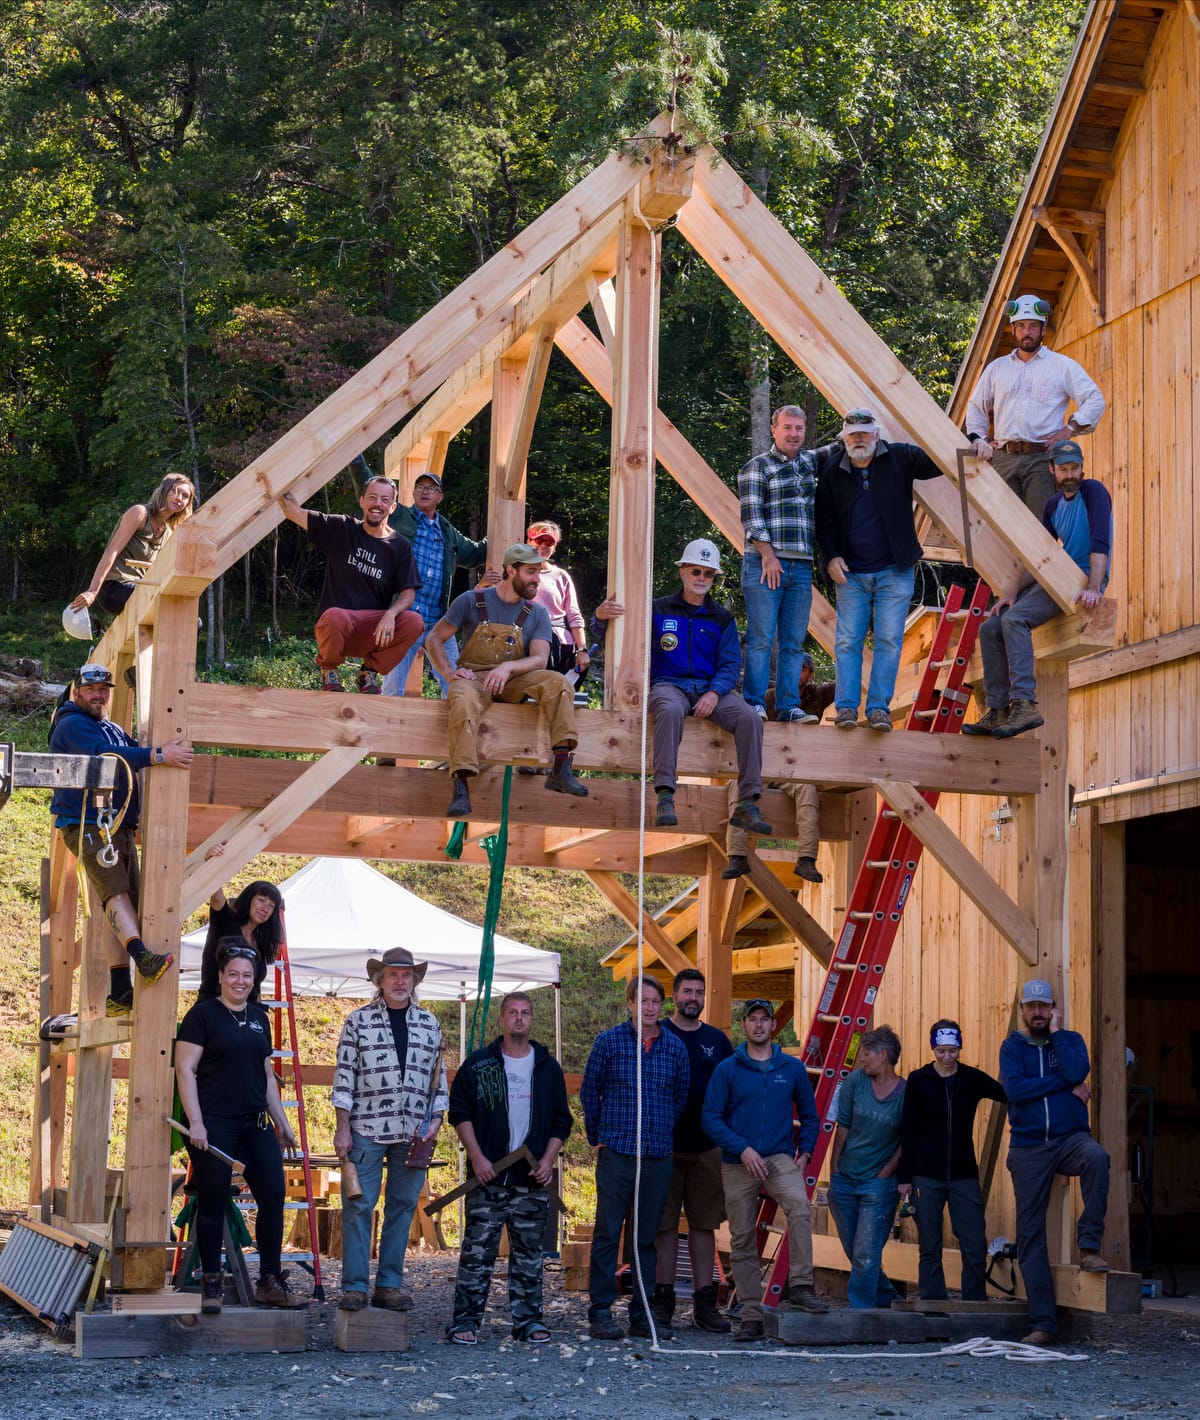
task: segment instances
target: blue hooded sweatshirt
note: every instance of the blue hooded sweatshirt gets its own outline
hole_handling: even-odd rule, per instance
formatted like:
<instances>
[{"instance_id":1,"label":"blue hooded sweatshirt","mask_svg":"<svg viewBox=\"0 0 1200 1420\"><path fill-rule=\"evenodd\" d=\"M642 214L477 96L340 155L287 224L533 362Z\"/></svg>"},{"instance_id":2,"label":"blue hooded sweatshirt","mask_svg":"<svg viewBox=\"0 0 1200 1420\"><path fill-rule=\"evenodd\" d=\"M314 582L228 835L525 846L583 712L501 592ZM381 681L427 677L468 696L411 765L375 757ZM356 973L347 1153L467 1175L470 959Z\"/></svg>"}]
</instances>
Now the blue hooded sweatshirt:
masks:
<instances>
[{"instance_id":1,"label":"blue hooded sweatshirt","mask_svg":"<svg viewBox=\"0 0 1200 1420\"><path fill-rule=\"evenodd\" d=\"M153 757L152 749L139 746L120 726L106 718L97 720L68 699L57 711L49 738L49 749L58 754L96 756L102 754L117 754L128 762L133 772L131 800L122 827L129 829L136 828L139 820L139 791L137 772L149 766ZM56 788L51 799L51 812L55 825L60 828L80 823L85 791L81 789ZM125 777L119 773L112 803L114 811L119 810L127 797ZM86 822L95 824L97 811L95 796L89 793L87 797Z\"/></svg>"},{"instance_id":2,"label":"blue hooded sweatshirt","mask_svg":"<svg viewBox=\"0 0 1200 1420\"><path fill-rule=\"evenodd\" d=\"M812 1153L818 1135L819 1121L813 1091L805 1066L775 1043L769 1062L750 1059L744 1042L733 1055L718 1064L707 1089L702 1112L702 1129L721 1149L724 1163L739 1164L742 1152L749 1146L765 1158L775 1154ZM793 1114L800 1119L799 1144L793 1140Z\"/></svg>"},{"instance_id":3,"label":"blue hooded sweatshirt","mask_svg":"<svg viewBox=\"0 0 1200 1420\"><path fill-rule=\"evenodd\" d=\"M999 1058L1000 1078L1009 1101L1010 1142L1013 1147L1030 1147L1080 1131L1090 1132L1087 1105L1071 1092L1089 1076L1090 1064L1086 1045L1080 1033L1062 1029L1052 1032L1047 1042L1037 1043L1024 1030L1011 1033L1002 1044Z\"/></svg>"}]
</instances>

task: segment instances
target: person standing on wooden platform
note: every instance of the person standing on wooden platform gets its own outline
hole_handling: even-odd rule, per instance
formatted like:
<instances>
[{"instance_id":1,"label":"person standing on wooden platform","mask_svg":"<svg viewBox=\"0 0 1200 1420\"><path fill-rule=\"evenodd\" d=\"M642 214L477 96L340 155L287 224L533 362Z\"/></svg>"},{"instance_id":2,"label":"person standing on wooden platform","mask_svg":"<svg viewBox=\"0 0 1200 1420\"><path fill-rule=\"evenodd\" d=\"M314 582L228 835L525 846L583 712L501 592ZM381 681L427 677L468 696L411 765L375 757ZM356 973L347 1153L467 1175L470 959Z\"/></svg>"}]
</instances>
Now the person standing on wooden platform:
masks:
<instances>
[{"instance_id":1,"label":"person standing on wooden platform","mask_svg":"<svg viewBox=\"0 0 1200 1420\"><path fill-rule=\"evenodd\" d=\"M986 1301L987 1241L985 1211L973 1138L974 1121L978 1105L985 1100L1008 1102L1000 1083L983 1071L961 1063L962 1031L956 1021L941 1019L932 1025L929 1037L935 1060L907 1076L901 1120L901 1158L897 1174L900 1198L914 1200L919 1243L919 1296L924 1299L944 1299L948 1296L943 1268L943 1216L947 1204L961 1256L961 1295L964 1300Z\"/></svg>"},{"instance_id":2,"label":"person standing on wooden platform","mask_svg":"<svg viewBox=\"0 0 1200 1420\"><path fill-rule=\"evenodd\" d=\"M427 1173L426 1166L409 1166L410 1150L436 1137L448 1102L442 1036L436 1017L416 1003L415 992L427 970L427 963L416 963L411 952L397 946L366 962L377 995L348 1014L338 1042L332 1097L337 1120L333 1147L339 1158L355 1164L362 1192L358 1198L343 1197L343 1256L341 1310L360 1311L367 1305L373 1213L387 1172L384 1212L372 1306L397 1311L411 1310L412 1297L402 1290L405 1255L411 1223Z\"/></svg>"},{"instance_id":3,"label":"person standing on wooden platform","mask_svg":"<svg viewBox=\"0 0 1200 1420\"><path fill-rule=\"evenodd\" d=\"M990 362L984 369L968 404L965 427L976 456L991 462L1007 485L1039 519L1056 484L1049 461L1054 446L1093 431L1107 407L1103 394L1079 363L1049 349L1042 343L1052 307L1041 298L1027 293L1007 302L1005 307L1016 349Z\"/></svg>"},{"instance_id":4,"label":"person standing on wooden platform","mask_svg":"<svg viewBox=\"0 0 1200 1420\"><path fill-rule=\"evenodd\" d=\"M1091 1135L1088 1116L1090 1060L1082 1035L1064 1028L1051 983L1035 978L1024 985L1020 1006L1024 1029L1010 1033L1000 1049L1000 1078L1009 1100L1010 1145L1007 1161L1016 1200L1018 1260L1026 1291L1033 1330L1024 1339L1028 1345L1052 1345L1057 1341L1058 1319L1046 1230L1046 1215L1055 1176L1079 1177L1084 1206L1076 1228L1081 1270L1104 1273L1110 1269L1101 1252L1109 1186L1110 1158Z\"/></svg>"},{"instance_id":5,"label":"person standing on wooden platform","mask_svg":"<svg viewBox=\"0 0 1200 1420\"><path fill-rule=\"evenodd\" d=\"M804 1174L817 1139L820 1121L806 1067L794 1056L787 1055L773 1039L775 1020L772 1002L759 998L746 1003L741 1016L747 1040L714 1071L701 1112L704 1130L721 1148L723 1189L731 1236L731 1265L741 1311L735 1342L752 1343L763 1338L762 1299L762 1268L756 1239L760 1192L775 1200L786 1217L789 1252L787 1304L808 1313L827 1313L829 1303L815 1291L811 1215ZM793 1120L799 1123L799 1141L794 1139Z\"/></svg>"},{"instance_id":6,"label":"person standing on wooden platform","mask_svg":"<svg viewBox=\"0 0 1200 1420\"><path fill-rule=\"evenodd\" d=\"M572 1122L563 1070L545 1045L532 1039L533 1005L528 993L518 991L505 994L499 1006L500 1037L469 1055L456 1074L450 1094L449 1118L467 1153L469 1175L480 1184L467 1195L452 1318L446 1334L452 1344L473 1345L478 1339L502 1231L507 1228L509 1243L508 1279L513 1338L533 1344L544 1344L552 1338L543 1321L543 1244L549 1204L547 1189ZM495 1164L525 1145L537 1161L534 1168L521 1159L498 1174Z\"/></svg>"},{"instance_id":7,"label":"person standing on wooden platform","mask_svg":"<svg viewBox=\"0 0 1200 1420\"><path fill-rule=\"evenodd\" d=\"M316 663L321 671L321 691L344 692L338 669L349 656L363 658L355 681L361 694L381 694L378 677L398 664L425 629L421 617L411 610L417 590L422 584L408 539L391 530L388 521L396 502L395 486L390 479L376 476L365 482L359 499L361 521L345 515L317 513L302 507L290 491L279 500L286 519L300 527L325 556L325 571L315 627L317 646Z\"/></svg>"}]
</instances>

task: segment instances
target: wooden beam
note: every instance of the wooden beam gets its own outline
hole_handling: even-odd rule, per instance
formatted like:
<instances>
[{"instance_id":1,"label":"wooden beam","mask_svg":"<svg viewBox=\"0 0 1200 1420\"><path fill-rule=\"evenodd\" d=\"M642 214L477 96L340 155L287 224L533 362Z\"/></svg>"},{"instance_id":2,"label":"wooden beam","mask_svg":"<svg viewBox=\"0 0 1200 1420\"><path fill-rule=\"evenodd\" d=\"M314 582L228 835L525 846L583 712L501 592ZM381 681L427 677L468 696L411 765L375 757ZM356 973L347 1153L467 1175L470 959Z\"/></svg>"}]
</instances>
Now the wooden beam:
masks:
<instances>
[{"instance_id":1,"label":"wooden beam","mask_svg":"<svg viewBox=\"0 0 1200 1420\"><path fill-rule=\"evenodd\" d=\"M530 350L521 377L520 397L514 420L504 464L504 492L506 497L524 505L526 466L536 420L555 340L555 327L553 323L543 323L534 334Z\"/></svg>"},{"instance_id":2,"label":"wooden beam","mask_svg":"<svg viewBox=\"0 0 1200 1420\"><path fill-rule=\"evenodd\" d=\"M696 961L706 980L704 1021L726 1032L732 1030L733 954L723 940L721 930L729 886L719 878L726 862L724 854L709 848L705 870L698 879L697 927Z\"/></svg>"},{"instance_id":3,"label":"wooden beam","mask_svg":"<svg viewBox=\"0 0 1200 1420\"><path fill-rule=\"evenodd\" d=\"M783 885L752 850L748 857L751 884L773 913L826 969L832 960L834 945L832 938Z\"/></svg>"},{"instance_id":4,"label":"wooden beam","mask_svg":"<svg viewBox=\"0 0 1200 1420\"><path fill-rule=\"evenodd\" d=\"M1106 224L1106 213L1102 210L1084 210L1040 204L1031 208L1031 215L1034 221L1041 225L1051 224L1065 230L1073 232L1096 232L1104 229Z\"/></svg>"},{"instance_id":5,"label":"wooden beam","mask_svg":"<svg viewBox=\"0 0 1200 1420\"><path fill-rule=\"evenodd\" d=\"M1035 925L1005 893L914 786L895 782L878 786L880 794L965 894L1029 964L1038 962L1038 939Z\"/></svg>"},{"instance_id":6,"label":"wooden beam","mask_svg":"<svg viewBox=\"0 0 1200 1420\"><path fill-rule=\"evenodd\" d=\"M614 875L608 872L587 871L585 875L625 921L636 931L640 931L645 942L651 946L661 962L673 973L692 967L694 963L671 940L647 910L639 916L637 902Z\"/></svg>"},{"instance_id":7,"label":"wooden beam","mask_svg":"<svg viewBox=\"0 0 1200 1420\"><path fill-rule=\"evenodd\" d=\"M362 759L362 753L355 745L330 749L265 807L252 815L231 835L221 856L200 864L183 882L180 893L182 918L186 918L206 900L233 874L238 872L331 786Z\"/></svg>"},{"instance_id":8,"label":"wooden beam","mask_svg":"<svg viewBox=\"0 0 1200 1420\"><path fill-rule=\"evenodd\" d=\"M611 351L615 343L616 297L612 282L594 274L588 281L588 294L591 307L602 342L607 351Z\"/></svg>"},{"instance_id":9,"label":"wooden beam","mask_svg":"<svg viewBox=\"0 0 1200 1420\"><path fill-rule=\"evenodd\" d=\"M505 358L494 362L491 408L487 538L497 563L507 546L524 541L525 526L524 469L522 465L517 494L509 494L507 462L521 396L525 369L524 360Z\"/></svg>"},{"instance_id":10,"label":"wooden beam","mask_svg":"<svg viewBox=\"0 0 1200 1420\"><path fill-rule=\"evenodd\" d=\"M1144 95L1146 91L1145 86L1141 81L1128 78L1099 76L1091 83L1091 91L1098 93L1110 93L1132 98L1138 98Z\"/></svg>"},{"instance_id":11,"label":"wooden beam","mask_svg":"<svg viewBox=\"0 0 1200 1420\"><path fill-rule=\"evenodd\" d=\"M1108 826L1092 824L1093 815L1085 811L1079 815L1079 832L1090 835L1093 963L1093 1004L1091 1037L1096 1060L1092 1081L1097 1097L1094 1109L1097 1139L1111 1155L1109 1210L1106 1225L1106 1252L1118 1269L1130 1264L1129 1209L1129 1100L1127 1063L1126 900L1126 850L1124 825Z\"/></svg>"},{"instance_id":12,"label":"wooden beam","mask_svg":"<svg viewBox=\"0 0 1200 1420\"><path fill-rule=\"evenodd\" d=\"M1098 325L1104 323L1104 297L1099 284L1098 265L1089 260L1072 230L1049 216L1045 208L1034 211L1034 219L1049 235L1067 258L1082 286L1091 306ZM1099 246L1104 240L1103 226L1095 230L1095 240L1097 244L1097 264L1099 260Z\"/></svg>"},{"instance_id":13,"label":"wooden beam","mask_svg":"<svg viewBox=\"0 0 1200 1420\"><path fill-rule=\"evenodd\" d=\"M1069 688L1073 690L1195 656L1200 656L1200 626L1191 626L1178 631L1150 638L1072 662L1068 674Z\"/></svg>"},{"instance_id":14,"label":"wooden beam","mask_svg":"<svg viewBox=\"0 0 1200 1420\"><path fill-rule=\"evenodd\" d=\"M229 819L215 830L188 855L184 867L185 878L200 868L210 850L219 844L226 843L254 814L254 808L241 808L231 815ZM235 869L227 875L232 876Z\"/></svg>"}]
</instances>

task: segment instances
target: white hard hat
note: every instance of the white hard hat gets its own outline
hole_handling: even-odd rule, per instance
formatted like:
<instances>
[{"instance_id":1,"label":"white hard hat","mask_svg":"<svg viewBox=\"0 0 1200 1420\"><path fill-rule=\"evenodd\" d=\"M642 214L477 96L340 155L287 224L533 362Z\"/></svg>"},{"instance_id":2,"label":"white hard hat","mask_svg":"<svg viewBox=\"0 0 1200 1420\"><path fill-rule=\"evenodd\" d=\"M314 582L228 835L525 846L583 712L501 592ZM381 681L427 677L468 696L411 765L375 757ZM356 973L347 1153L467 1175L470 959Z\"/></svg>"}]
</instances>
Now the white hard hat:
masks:
<instances>
[{"instance_id":1,"label":"white hard hat","mask_svg":"<svg viewBox=\"0 0 1200 1420\"><path fill-rule=\"evenodd\" d=\"M1023 320L1031 320L1046 324L1052 311L1051 305L1043 299L1031 294L1024 294L1016 298L1008 301L1005 306L1005 313L1010 323Z\"/></svg>"},{"instance_id":2,"label":"white hard hat","mask_svg":"<svg viewBox=\"0 0 1200 1420\"><path fill-rule=\"evenodd\" d=\"M64 631L73 638L83 641L91 641L93 635L89 610L85 607L74 609L69 604L62 612L62 623Z\"/></svg>"},{"instance_id":3,"label":"white hard hat","mask_svg":"<svg viewBox=\"0 0 1200 1420\"><path fill-rule=\"evenodd\" d=\"M680 559L675 564L678 568L687 565L709 567L720 573L721 569L719 550L711 540L698 537L687 544Z\"/></svg>"}]
</instances>

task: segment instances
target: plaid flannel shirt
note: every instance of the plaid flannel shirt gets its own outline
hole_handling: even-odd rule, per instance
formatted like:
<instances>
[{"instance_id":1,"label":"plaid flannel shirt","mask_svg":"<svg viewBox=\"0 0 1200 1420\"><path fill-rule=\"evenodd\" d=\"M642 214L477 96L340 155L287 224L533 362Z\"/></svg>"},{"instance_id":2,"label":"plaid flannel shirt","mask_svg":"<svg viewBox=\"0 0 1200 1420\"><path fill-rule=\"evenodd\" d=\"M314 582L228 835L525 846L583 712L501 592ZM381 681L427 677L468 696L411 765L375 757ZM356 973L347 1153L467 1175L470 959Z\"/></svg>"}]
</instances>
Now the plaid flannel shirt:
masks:
<instances>
[{"instance_id":1,"label":"plaid flannel shirt","mask_svg":"<svg viewBox=\"0 0 1200 1420\"><path fill-rule=\"evenodd\" d=\"M349 1111L352 1130L377 1143L390 1143L409 1138L426 1121L432 1073L441 1043L441 1029L435 1016L412 1001L407 1008L408 1044L404 1071L401 1077L394 1038L385 1002L380 995L347 1014L338 1043L331 1104ZM449 1102L445 1068L442 1063L428 1115L444 1115Z\"/></svg>"},{"instance_id":2,"label":"plaid flannel shirt","mask_svg":"<svg viewBox=\"0 0 1200 1420\"><path fill-rule=\"evenodd\" d=\"M739 473L738 484L741 519L746 539L746 552L753 552L752 541L768 542L777 554L813 559L815 545L814 502L818 461L834 447L827 444L821 448L801 450L793 460L785 459L775 447L749 461Z\"/></svg>"},{"instance_id":3,"label":"plaid flannel shirt","mask_svg":"<svg viewBox=\"0 0 1200 1420\"><path fill-rule=\"evenodd\" d=\"M637 1064L639 1045L632 1023L627 1021L598 1035L587 1062L580 1093L588 1142L631 1155L637 1153ZM675 1033L661 1029L657 1038L642 1053L642 1155L653 1159L674 1153L674 1126L688 1099L690 1067L686 1048Z\"/></svg>"}]
</instances>

